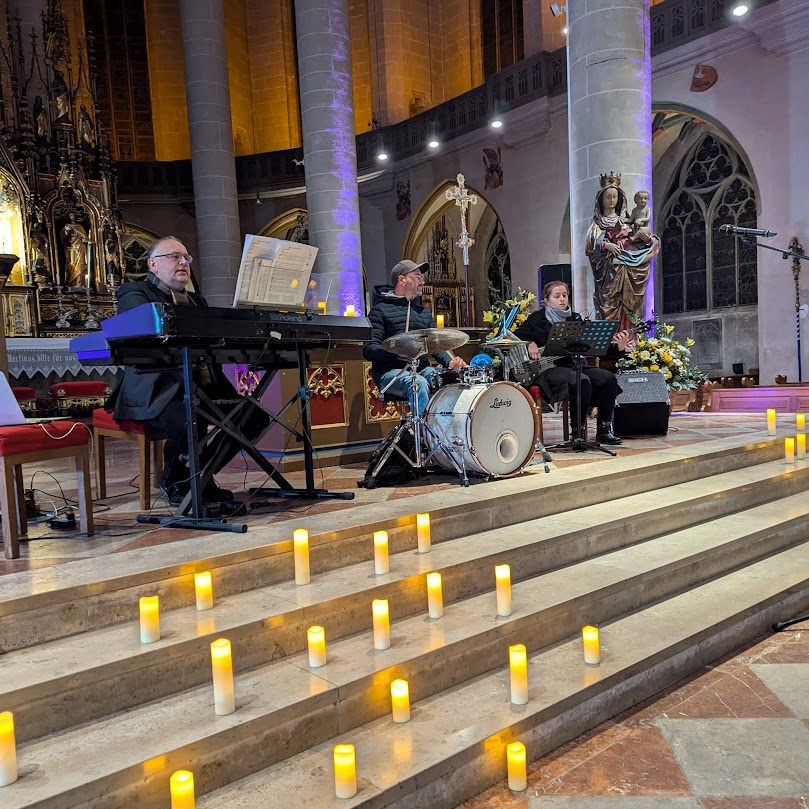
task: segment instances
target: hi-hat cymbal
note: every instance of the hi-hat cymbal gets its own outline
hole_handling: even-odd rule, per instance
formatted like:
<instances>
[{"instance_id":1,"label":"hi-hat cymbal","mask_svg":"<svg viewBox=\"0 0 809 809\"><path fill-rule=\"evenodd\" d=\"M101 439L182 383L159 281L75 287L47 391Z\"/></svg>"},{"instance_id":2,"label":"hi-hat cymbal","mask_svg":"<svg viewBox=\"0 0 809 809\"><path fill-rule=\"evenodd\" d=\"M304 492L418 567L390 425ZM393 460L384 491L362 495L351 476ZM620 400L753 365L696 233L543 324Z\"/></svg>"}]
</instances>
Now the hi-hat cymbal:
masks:
<instances>
[{"instance_id":1,"label":"hi-hat cymbal","mask_svg":"<svg viewBox=\"0 0 809 809\"><path fill-rule=\"evenodd\" d=\"M453 350L467 343L469 339L468 335L462 331L456 329L438 328L428 328L406 332L392 336L383 341L382 347L391 353L410 359L425 353L435 353Z\"/></svg>"}]
</instances>

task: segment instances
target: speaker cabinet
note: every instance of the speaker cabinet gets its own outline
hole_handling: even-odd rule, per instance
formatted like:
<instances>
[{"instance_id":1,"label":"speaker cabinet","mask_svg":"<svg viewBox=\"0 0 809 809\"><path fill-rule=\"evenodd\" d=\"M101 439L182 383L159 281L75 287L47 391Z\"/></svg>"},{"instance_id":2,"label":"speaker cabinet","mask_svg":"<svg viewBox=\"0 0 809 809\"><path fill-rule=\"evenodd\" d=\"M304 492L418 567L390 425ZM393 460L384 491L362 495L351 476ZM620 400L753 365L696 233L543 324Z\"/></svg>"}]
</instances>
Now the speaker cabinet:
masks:
<instances>
[{"instance_id":1,"label":"speaker cabinet","mask_svg":"<svg viewBox=\"0 0 809 809\"><path fill-rule=\"evenodd\" d=\"M635 371L619 372L616 376L622 391L617 398L614 414L614 433L622 437L649 435L667 435L670 408L668 392L663 372Z\"/></svg>"},{"instance_id":2,"label":"speaker cabinet","mask_svg":"<svg viewBox=\"0 0 809 809\"><path fill-rule=\"evenodd\" d=\"M567 284L570 291L570 302L572 307L572 297L573 293L572 286L571 264L544 264L539 266L538 271L538 287L537 294L540 299L542 297L544 285L552 281L561 281Z\"/></svg>"}]
</instances>

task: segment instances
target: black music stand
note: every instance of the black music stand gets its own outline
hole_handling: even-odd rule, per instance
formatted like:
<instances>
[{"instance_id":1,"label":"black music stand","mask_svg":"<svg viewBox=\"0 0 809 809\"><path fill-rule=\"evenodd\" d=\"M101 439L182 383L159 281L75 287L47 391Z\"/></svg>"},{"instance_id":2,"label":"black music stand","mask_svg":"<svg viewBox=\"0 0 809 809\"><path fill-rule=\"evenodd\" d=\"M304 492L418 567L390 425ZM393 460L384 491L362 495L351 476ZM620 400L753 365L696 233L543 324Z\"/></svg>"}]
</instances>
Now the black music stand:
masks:
<instances>
[{"instance_id":1,"label":"black music stand","mask_svg":"<svg viewBox=\"0 0 809 809\"><path fill-rule=\"evenodd\" d=\"M576 391L576 430L580 431L582 422L581 398L582 356L602 356L607 353L618 324L616 321L595 320L555 322L551 330L543 352L543 356L568 356L573 361L576 377L575 381ZM602 446L597 442L589 442L582 435L549 447L547 449L572 449L576 451L598 450L615 457L617 453Z\"/></svg>"}]
</instances>

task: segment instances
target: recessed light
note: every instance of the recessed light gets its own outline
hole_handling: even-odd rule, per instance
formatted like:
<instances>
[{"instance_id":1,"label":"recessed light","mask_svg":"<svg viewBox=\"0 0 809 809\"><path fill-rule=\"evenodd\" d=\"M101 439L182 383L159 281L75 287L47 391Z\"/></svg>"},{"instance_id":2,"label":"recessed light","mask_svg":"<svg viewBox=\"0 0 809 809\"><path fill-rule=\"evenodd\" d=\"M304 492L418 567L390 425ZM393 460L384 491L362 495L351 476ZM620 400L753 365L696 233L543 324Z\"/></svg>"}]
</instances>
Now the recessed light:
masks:
<instances>
[{"instance_id":1,"label":"recessed light","mask_svg":"<svg viewBox=\"0 0 809 809\"><path fill-rule=\"evenodd\" d=\"M503 123L501 119L497 118L494 118L490 123L490 127L496 129L500 129L503 125Z\"/></svg>"},{"instance_id":2,"label":"recessed light","mask_svg":"<svg viewBox=\"0 0 809 809\"><path fill-rule=\"evenodd\" d=\"M743 3L737 3L733 8L731 12L733 16L738 18L743 16L747 14L750 10L748 4L741 2Z\"/></svg>"},{"instance_id":3,"label":"recessed light","mask_svg":"<svg viewBox=\"0 0 809 809\"><path fill-rule=\"evenodd\" d=\"M388 160L388 155L385 151L381 151L377 154L376 159L381 162Z\"/></svg>"},{"instance_id":4,"label":"recessed light","mask_svg":"<svg viewBox=\"0 0 809 809\"><path fill-rule=\"evenodd\" d=\"M427 144L429 148L434 149L438 148L440 144L438 140L434 138L433 138L427 142L429 143Z\"/></svg>"}]
</instances>

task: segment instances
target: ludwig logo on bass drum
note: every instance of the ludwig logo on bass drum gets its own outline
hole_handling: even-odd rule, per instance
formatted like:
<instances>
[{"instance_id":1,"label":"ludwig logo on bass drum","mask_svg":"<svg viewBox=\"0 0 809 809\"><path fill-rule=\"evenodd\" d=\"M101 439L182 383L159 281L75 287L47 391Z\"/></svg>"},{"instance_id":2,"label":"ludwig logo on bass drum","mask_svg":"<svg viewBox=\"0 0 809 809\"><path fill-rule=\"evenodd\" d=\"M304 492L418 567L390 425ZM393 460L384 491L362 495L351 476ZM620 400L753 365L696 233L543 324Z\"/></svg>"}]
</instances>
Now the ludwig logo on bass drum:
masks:
<instances>
[{"instance_id":1,"label":"ludwig logo on bass drum","mask_svg":"<svg viewBox=\"0 0 809 809\"><path fill-rule=\"evenodd\" d=\"M512 403L511 399L503 399L495 396L494 402L489 406L491 410L503 407L511 407Z\"/></svg>"}]
</instances>

